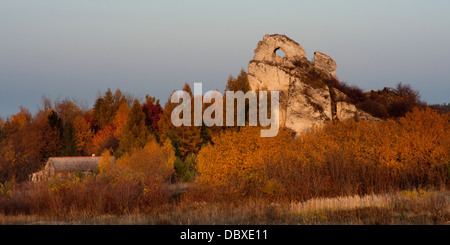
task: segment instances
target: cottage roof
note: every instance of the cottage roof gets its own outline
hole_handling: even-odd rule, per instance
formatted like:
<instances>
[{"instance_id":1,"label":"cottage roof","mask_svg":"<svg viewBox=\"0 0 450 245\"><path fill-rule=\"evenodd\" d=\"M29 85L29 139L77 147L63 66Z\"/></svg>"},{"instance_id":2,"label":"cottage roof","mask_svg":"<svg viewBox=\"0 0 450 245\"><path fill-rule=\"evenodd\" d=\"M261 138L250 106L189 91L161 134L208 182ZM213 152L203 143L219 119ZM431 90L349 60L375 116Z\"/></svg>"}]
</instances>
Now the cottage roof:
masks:
<instances>
[{"instance_id":1,"label":"cottage roof","mask_svg":"<svg viewBox=\"0 0 450 245\"><path fill-rule=\"evenodd\" d=\"M93 170L97 168L101 159L101 157L96 157L92 156L94 157L55 157L49 158L49 159L45 168L51 167L52 168L56 171L78 171L76 170L84 171Z\"/></svg>"}]
</instances>

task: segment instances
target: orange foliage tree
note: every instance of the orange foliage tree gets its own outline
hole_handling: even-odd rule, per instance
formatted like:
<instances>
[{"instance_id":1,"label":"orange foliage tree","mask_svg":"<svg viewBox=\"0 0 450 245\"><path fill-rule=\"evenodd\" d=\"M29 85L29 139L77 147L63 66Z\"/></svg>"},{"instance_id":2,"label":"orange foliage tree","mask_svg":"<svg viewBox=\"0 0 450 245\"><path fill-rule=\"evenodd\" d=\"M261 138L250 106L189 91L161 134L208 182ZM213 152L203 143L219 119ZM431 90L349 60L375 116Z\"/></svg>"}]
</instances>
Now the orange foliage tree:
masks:
<instances>
[{"instance_id":1,"label":"orange foliage tree","mask_svg":"<svg viewBox=\"0 0 450 245\"><path fill-rule=\"evenodd\" d=\"M114 134L117 139L121 139L122 136L122 132L127 123L129 115L130 109L127 103L125 101L120 104L120 105L117 112L116 111L115 119L113 122L113 123L115 130Z\"/></svg>"},{"instance_id":2,"label":"orange foliage tree","mask_svg":"<svg viewBox=\"0 0 450 245\"><path fill-rule=\"evenodd\" d=\"M51 127L49 123L48 117L43 113L33 119L28 110L21 108L20 112L10 117L5 124L4 129L5 133L5 137L0 146L0 182L11 180L23 181L28 180L30 174L40 169L48 157L57 155L61 147L61 143L58 130Z\"/></svg>"},{"instance_id":3,"label":"orange foliage tree","mask_svg":"<svg viewBox=\"0 0 450 245\"><path fill-rule=\"evenodd\" d=\"M93 136L94 136L90 126L88 122L86 121L84 116L79 116L74 119L74 121L73 125L74 129L75 140L77 147L77 149L80 155L89 155L94 153L93 150Z\"/></svg>"},{"instance_id":4,"label":"orange foliage tree","mask_svg":"<svg viewBox=\"0 0 450 245\"><path fill-rule=\"evenodd\" d=\"M118 140L114 135L115 130L113 126L107 125L102 129L97 132L98 133L94 135L93 139L92 148L91 152L98 155L102 154L105 150L107 150L111 152L113 152L117 149L119 145L119 141Z\"/></svg>"}]
</instances>

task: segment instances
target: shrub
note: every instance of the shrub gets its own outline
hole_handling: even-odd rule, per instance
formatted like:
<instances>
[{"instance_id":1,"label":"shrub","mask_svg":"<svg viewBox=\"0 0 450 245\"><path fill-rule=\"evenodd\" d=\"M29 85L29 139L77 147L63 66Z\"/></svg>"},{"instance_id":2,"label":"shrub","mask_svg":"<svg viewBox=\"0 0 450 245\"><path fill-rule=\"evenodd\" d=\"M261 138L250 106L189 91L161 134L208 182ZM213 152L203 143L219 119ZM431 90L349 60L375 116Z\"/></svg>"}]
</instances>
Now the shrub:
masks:
<instances>
[{"instance_id":1,"label":"shrub","mask_svg":"<svg viewBox=\"0 0 450 245\"><path fill-rule=\"evenodd\" d=\"M305 199L321 196L334 196L376 193L429 186L438 187L448 182L447 171L450 164L450 127L448 114L441 114L431 109L416 109L399 120L389 120L373 122L365 121L356 122L352 120L327 124L321 128L313 128L311 132L302 134L295 139L282 129L277 137L269 138L260 138L258 128L254 127L243 127L240 132L225 132L218 137L213 137L213 143L203 148L199 153L197 162L199 175L196 180L202 190L207 191L210 198L225 195L236 198L248 195L267 195L274 198Z\"/></svg>"},{"instance_id":2,"label":"shrub","mask_svg":"<svg viewBox=\"0 0 450 245\"><path fill-rule=\"evenodd\" d=\"M183 182L189 182L193 181L197 173L197 167L196 160L197 158L195 154L191 154L183 161L182 159L178 158L175 160L174 165L175 170L176 174L176 179Z\"/></svg>"},{"instance_id":3,"label":"shrub","mask_svg":"<svg viewBox=\"0 0 450 245\"><path fill-rule=\"evenodd\" d=\"M210 144L202 148L197 159L197 164L199 175L196 182L203 187L213 188L214 194L220 194L240 196L252 193L264 186L265 178L264 174L266 163L275 162L280 162L283 153L286 153L286 149L290 147L291 139L290 133L282 129L276 137L268 138L260 138L260 128L256 127L242 127L240 131L226 131L212 138L214 145Z\"/></svg>"},{"instance_id":4,"label":"shrub","mask_svg":"<svg viewBox=\"0 0 450 245\"><path fill-rule=\"evenodd\" d=\"M358 108L378 118L385 119L389 117L389 113L384 100L379 96L375 94L371 94L369 98L358 104Z\"/></svg>"},{"instance_id":5,"label":"shrub","mask_svg":"<svg viewBox=\"0 0 450 245\"><path fill-rule=\"evenodd\" d=\"M10 187L0 189L0 213L9 214L32 214L58 216L76 215L91 216L107 214L121 214L130 213L138 210L142 211L159 207L163 204L168 202L170 194L164 184L173 174L174 151L169 140L162 147L156 141L148 143L144 148L138 148L126 154L115 162L111 162L111 158L108 152L104 153L100 167L101 173L81 177L75 174L72 178L64 178L56 176L43 183L24 183L10 191ZM8 194L8 198L2 194L4 192Z\"/></svg>"},{"instance_id":6,"label":"shrub","mask_svg":"<svg viewBox=\"0 0 450 245\"><path fill-rule=\"evenodd\" d=\"M10 198L13 188L13 184L11 182L7 181L4 183L0 183L0 197L6 198Z\"/></svg>"},{"instance_id":7,"label":"shrub","mask_svg":"<svg viewBox=\"0 0 450 245\"><path fill-rule=\"evenodd\" d=\"M95 216L107 214L119 215L139 211L153 210L168 202L171 194L159 183L142 175L142 173L123 167L113 164L108 171L98 175L86 176L82 178L75 177L70 179L64 178L55 178L43 183L23 183L12 191L9 198L0 197L0 213L11 215L19 214L38 215L47 215L53 217L58 217Z\"/></svg>"},{"instance_id":8,"label":"shrub","mask_svg":"<svg viewBox=\"0 0 450 245\"><path fill-rule=\"evenodd\" d=\"M134 148L131 152L126 154L116 161L119 166L123 166L129 168L133 170L141 173L147 178L154 180L159 183L169 180L174 172L173 164L175 160L175 152L169 140L166 140L163 146L160 146L155 140L148 143L142 148Z\"/></svg>"}]
</instances>

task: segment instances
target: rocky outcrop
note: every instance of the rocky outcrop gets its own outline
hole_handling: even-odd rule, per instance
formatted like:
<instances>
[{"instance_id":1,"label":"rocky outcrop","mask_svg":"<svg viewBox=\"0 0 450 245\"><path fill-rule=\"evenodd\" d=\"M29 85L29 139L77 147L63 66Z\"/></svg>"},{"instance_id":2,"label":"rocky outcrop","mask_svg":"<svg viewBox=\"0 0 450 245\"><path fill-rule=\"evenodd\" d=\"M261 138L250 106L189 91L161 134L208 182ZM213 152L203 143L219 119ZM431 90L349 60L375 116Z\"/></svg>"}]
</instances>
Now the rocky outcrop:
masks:
<instances>
[{"instance_id":1,"label":"rocky outcrop","mask_svg":"<svg viewBox=\"0 0 450 245\"><path fill-rule=\"evenodd\" d=\"M330 57L329 56L318 51L317 50L314 54L314 66L318 69L322 70L329 74L334 78L337 79L336 73L335 71L337 67L337 65L335 61Z\"/></svg>"},{"instance_id":2,"label":"rocky outcrop","mask_svg":"<svg viewBox=\"0 0 450 245\"><path fill-rule=\"evenodd\" d=\"M307 60L305 52L301 45L289 38L283 35L273 34L275 35L265 35L262 41L259 42L254 52L254 56L248 65L248 78L250 86L253 91L263 90L268 91L280 91L280 125L288 128L298 133L306 131L311 128L314 124L321 125L326 121L337 120L344 120L352 118L357 118L371 120L375 120L375 118L364 112L357 109L353 104L349 103L346 95L332 85L338 83L336 73L337 64L332 58L327 55L317 51L314 54L314 63ZM282 50L285 54L284 58L276 54L277 50Z\"/></svg>"},{"instance_id":3,"label":"rocky outcrop","mask_svg":"<svg viewBox=\"0 0 450 245\"><path fill-rule=\"evenodd\" d=\"M283 35L265 35L263 40L258 43L257 47L254 52L254 60L258 60L263 61L276 63L280 65L290 65L287 63L292 63L306 57L306 54L302 46L291 39ZM285 53L284 57L277 56L276 52L279 48Z\"/></svg>"},{"instance_id":4,"label":"rocky outcrop","mask_svg":"<svg viewBox=\"0 0 450 245\"><path fill-rule=\"evenodd\" d=\"M301 79L296 78L290 87L286 108L280 108L280 110L286 110L285 126L290 129L294 130L296 132L302 132L307 130L314 124L322 124L323 122L332 120L332 110L329 90L325 87L321 86L319 87L311 86L310 84L304 83ZM280 120L284 120L281 117Z\"/></svg>"}]
</instances>

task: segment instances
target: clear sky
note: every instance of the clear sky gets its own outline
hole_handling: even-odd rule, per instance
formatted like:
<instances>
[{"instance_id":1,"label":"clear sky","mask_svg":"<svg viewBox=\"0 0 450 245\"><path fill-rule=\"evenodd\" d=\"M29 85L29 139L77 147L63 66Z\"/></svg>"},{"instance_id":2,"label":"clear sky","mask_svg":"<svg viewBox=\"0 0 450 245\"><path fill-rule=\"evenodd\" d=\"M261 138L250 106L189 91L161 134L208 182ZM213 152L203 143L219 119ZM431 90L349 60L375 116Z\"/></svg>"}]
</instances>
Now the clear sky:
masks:
<instances>
[{"instance_id":1,"label":"clear sky","mask_svg":"<svg viewBox=\"0 0 450 245\"><path fill-rule=\"evenodd\" d=\"M311 60L316 49L331 56L338 64L337 75L340 80L367 90L394 86L399 82L410 84L421 93L422 99L429 103L450 103L450 1L441 0L417 1L388 1L384 0L374 1L297 1L280 0L276 1L216 0L195 1L105 0L0 0L0 116L4 117L18 112L20 104L35 112L40 103L42 94L52 98L75 98L91 107L99 92L104 93L107 88L118 89L144 98L145 94L157 97L164 104L172 91L181 89L184 83L202 82L204 91L215 89L223 91L228 76L237 74L241 68L247 69L248 61L252 59L255 47L265 34L284 34L301 44Z\"/></svg>"}]
</instances>

